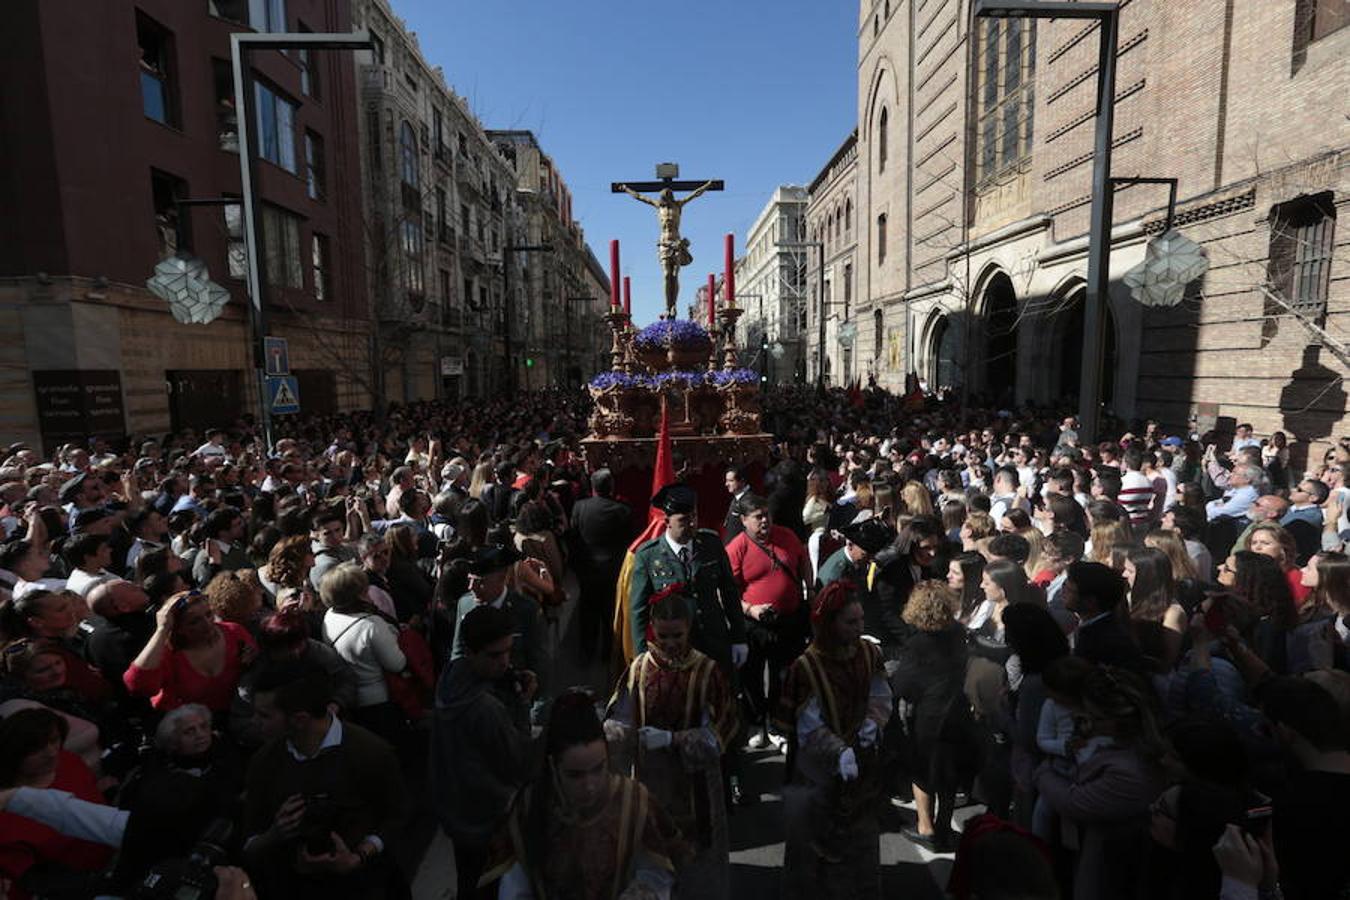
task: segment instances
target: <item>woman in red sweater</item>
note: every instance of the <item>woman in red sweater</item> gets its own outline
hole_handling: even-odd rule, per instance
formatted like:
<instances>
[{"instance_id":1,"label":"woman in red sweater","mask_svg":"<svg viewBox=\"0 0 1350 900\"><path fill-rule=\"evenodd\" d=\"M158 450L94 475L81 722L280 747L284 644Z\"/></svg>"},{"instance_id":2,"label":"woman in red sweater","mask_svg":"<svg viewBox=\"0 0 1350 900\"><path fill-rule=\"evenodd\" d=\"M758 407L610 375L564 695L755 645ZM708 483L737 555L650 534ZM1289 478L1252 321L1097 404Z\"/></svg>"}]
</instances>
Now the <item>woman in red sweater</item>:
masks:
<instances>
[{"instance_id":1,"label":"woman in red sweater","mask_svg":"<svg viewBox=\"0 0 1350 900\"><path fill-rule=\"evenodd\" d=\"M725 547L739 591L749 637L749 656L740 674L756 720L749 746L759 749L771 743L780 748L785 744L783 736L769 733L768 718L779 702L783 672L804 649L808 638L806 587L810 583L809 558L800 540L789 528L774 525L765 499L748 492L735 502L744 530Z\"/></svg>"},{"instance_id":2,"label":"woman in red sweater","mask_svg":"<svg viewBox=\"0 0 1350 900\"><path fill-rule=\"evenodd\" d=\"M30 896L69 892L70 896L83 896L82 889L88 887L88 895L95 893L94 875L104 870L114 852L108 847L68 837L36 821L7 812L0 814L0 875L13 881L8 896L13 900L26 900ZM105 803L97 788L95 775L78 756L62 749L67 727L64 719L49 709L35 708L18 711L0 722L0 788L25 787L60 789L90 803Z\"/></svg>"},{"instance_id":3,"label":"woman in red sweater","mask_svg":"<svg viewBox=\"0 0 1350 900\"><path fill-rule=\"evenodd\" d=\"M156 710L167 711L188 703L200 703L216 714L228 713L241 674L257 655L256 643L245 628L234 623L214 621L204 595L193 590L171 596L156 613L157 629L123 676L126 687L134 695L149 697Z\"/></svg>"}]
</instances>

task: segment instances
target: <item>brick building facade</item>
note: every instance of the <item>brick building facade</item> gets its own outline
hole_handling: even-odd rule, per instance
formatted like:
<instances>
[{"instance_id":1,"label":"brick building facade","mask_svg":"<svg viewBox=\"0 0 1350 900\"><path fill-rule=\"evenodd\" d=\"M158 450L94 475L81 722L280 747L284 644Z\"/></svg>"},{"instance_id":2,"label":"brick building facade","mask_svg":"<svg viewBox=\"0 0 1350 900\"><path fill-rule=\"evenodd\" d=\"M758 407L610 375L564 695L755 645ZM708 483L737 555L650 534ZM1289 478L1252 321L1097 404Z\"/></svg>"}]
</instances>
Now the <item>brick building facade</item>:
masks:
<instances>
[{"instance_id":1,"label":"brick building facade","mask_svg":"<svg viewBox=\"0 0 1350 900\"><path fill-rule=\"evenodd\" d=\"M145 0L90 4L66 0L19 0L5 9L11 48L0 62L0 101L6 140L0 143L0 316L7 333L0 387L0 435L49 444L84 432L143 433L220 423L257 409L246 318L239 207L176 207L174 200L239 196L240 178L228 35L240 29L350 31L349 5L325 0L272 0L268 2ZM311 412L370 406L369 316L360 270L360 195L329 188L359 181L352 54L342 51L253 53L263 157L257 167L271 333L290 339L290 368L299 376L302 405ZM181 248L204 259L214 280L229 289L232 299L222 316L210 325L183 325L144 286L157 262ZM84 403L57 403L61 396L84 396Z\"/></svg>"},{"instance_id":2,"label":"brick building facade","mask_svg":"<svg viewBox=\"0 0 1350 900\"><path fill-rule=\"evenodd\" d=\"M1333 336L1350 333L1350 256L1345 219L1350 187L1350 124L1343 101L1350 91L1350 22L1342 0L1280 0L1268 3L1122 1L1120 16L1113 174L1179 178L1178 228L1206 247L1211 268L1179 308L1147 311L1132 299L1120 280L1165 221L1166 187L1140 185L1116 191L1105 385L1107 407L1125 416L1155 416L1178 428L1191 416L1251 421L1262 434L1282 428L1300 440L1317 442L1346 432L1345 368L1262 289L1284 296ZM861 0L859 26L857 182L859 299L854 316L865 353L856 364L897 388L908 371L997 400L1046 403L1076 400L1080 360L1096 80L1096 25L1074 20L974 20L965 0Z\"/></svg>"}]
</instances>

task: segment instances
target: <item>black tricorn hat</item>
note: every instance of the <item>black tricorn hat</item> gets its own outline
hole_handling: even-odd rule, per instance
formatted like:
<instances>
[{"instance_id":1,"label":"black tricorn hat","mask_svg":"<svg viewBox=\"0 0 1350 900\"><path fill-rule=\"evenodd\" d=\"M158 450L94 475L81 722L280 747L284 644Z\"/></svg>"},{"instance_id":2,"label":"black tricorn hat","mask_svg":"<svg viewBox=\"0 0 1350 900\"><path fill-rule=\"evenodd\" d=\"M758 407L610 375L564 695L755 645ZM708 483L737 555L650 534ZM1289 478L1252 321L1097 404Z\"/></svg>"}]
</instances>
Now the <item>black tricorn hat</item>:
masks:
<instances>
[{"instance_id":1,"label":"black tricorn hat","mask_svg":"<svg viewBox=\"0 0 1350 900\"><path fill-rule=\"evenodd\" d=\"M520 554L512 547L504 545L486 545L476 549L469 565L469 571L476 575L485 575L505 569L521 559Z\"/></svg>"},{"instance_id":2,"label":"black tricorn hat","mask_svg":"<svg viewBox=\"0 0 1350 900\"><path fill-rule=\"evenodd\" d=\"M850 542L861 548L870 555L875 555L892 543L898 533L882 519L878 517L871 517L860 521L856 521L840 529L840 533Z\"/></svg>"},{"instance_id":3,"label":"black tricorn hat","mask_svg":"<svg viewBox=\"0 0 1350 900\"><path fill-rule=\"evenodd\" d=\"M683 483L673 483L663 487L652 497L651 506L668 514L691 514L696 511L697 503L697 495L693 489Z\"/></svg>"}]
</instances>

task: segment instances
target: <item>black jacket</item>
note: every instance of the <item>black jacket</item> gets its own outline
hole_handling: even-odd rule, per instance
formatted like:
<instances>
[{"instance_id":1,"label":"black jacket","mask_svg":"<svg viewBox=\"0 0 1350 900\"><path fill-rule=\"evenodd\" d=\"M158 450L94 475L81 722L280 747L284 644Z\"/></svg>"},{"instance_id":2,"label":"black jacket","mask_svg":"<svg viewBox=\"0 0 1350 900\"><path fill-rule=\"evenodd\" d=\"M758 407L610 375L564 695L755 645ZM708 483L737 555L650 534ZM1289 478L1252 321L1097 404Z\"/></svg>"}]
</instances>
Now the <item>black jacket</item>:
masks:
<instances>
[{"instance_id":1,"label":"black jacket","mask_svg":"<svg viewBox=\"0 0 1350 900\"><path fill-rule=\"evenodd\" d=\"M569 535L572 548L579 558L600 567L622 560L629 545L636 536L632 511L627 505L612 499L598 496L580 500L574 505L570 519Z\"/></svg>"}]
</instances>

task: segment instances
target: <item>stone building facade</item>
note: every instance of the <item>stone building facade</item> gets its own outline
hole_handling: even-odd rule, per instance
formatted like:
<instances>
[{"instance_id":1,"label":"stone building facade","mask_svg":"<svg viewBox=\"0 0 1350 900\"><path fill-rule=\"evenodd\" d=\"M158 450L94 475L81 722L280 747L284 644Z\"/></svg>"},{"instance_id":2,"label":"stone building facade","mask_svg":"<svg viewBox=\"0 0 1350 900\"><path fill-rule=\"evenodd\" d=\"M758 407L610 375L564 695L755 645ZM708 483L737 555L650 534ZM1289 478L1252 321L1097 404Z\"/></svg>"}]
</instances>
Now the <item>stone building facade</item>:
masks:
<instances>
[{"instance_id":1,"label":"stone building facade","mask_svg":"<svg viewBox=\"0 0 1350 900\"><path fill-rule=\"evenodd\" d=\"M807 188L795 185L784 185L777 188L751 227L744 241L745 252L736 262L736 302L746 310L739 324L744 365L759 369L772 383L802 382L806 377L804 334L806 323L808 249L803 244L806 233Z\"/></svg>"},{"instance_id":2,"label":"stone building facade","mask_svg":"<svg viewBox=\"0 0 1350 900\"><path fill-rule=\"evenodd\" d=\"M447 84L443 71L422 55L416 35L409 31L386 0L354 0L356 25L370 30L375 48L362 54L359 67L361 148L365 202L366 279L376 320L384 397L395 402L491 394L500 389L505 375L501 307L505 285L500 261L509 223L516 215L513 170L497 151L466 101Z\"/></svg>"},{"instance_id":3,"label":"stone building facade","mask_svg":"<svg viewBox=\"0 0 1350 900\"><path fill-rule=\"evenodd\" d=\"M877 369L876 353L868 355L857 342L856 292L858 226L856 222L857 192L857 132L855 128L810 183L807 213L807 321L806 334L808 378L813 382L819 380L821 365L821 316L825 321L823 366L828 383L849 384L858 372L870 373Z\"/></svg>"},{"instance_id":4,"label":"stone building facade","mask_svg":"<svg viewBox=\"0 0 1350 900\"><path fill-rule=\"evenodd\" d=\"M11 47L0 62L0 125L13 140L0 141L0 317L6 329L0 380L0 436L48 446L94 433L117 436L219 424L260 409L246 311L240 206L180 206L174 201L239 197L241 183L228 36L235 31L350 31L349 4L324 0L269 2L145 0L90 4L69 0L18 0L5 8ZM272 52L251 54L262 155L256 172L269 331L290 341L290 370L298 376L302 409L329 412L370 406L372 378L368 308L361 274L360 195L333 189L360 179L353 60L350 51ZM144 285L160 260L180 250L199 256L232 298L221 317L207 325L181 325Z\"/></svg>"},{"instance_id":5,"label":"stone building facade","mask_svg":"<svg viewBox=\"0 0 1350 900\"><path fill-rule=\"evenodd\" d=\"M1282 429L1301 441L1318 442L1345 432L1346 402L1334 345L1311 344L1303 321L1324 325L1332 340L1350 326L1350 257L1345 222L1350 166L1350 119L1342 114L1350 80L1350 23L1337 0L1283 0L1267 3L1123 1L1120 8L1113 175L1178 178L1177 228L1207 249L1210 270L1173 310L1144 309L1120 281L1166 220L1166 187L1141 185L1116 189L1103 399L1123 416L1154 416L1177 428L1190 419L1252 422L1260 434ZM907 371L999 401L1047 403L1076 400L1080 362L1096 82L1096 24L1073 20L973 19L966 0L861 0L859 21L858 168L860 307L872 310L885 348L896 342L900 352L882 355L881 382L899 388ZM1298 307L1304 318L1290 316L1270 292Z\"/></svg>"},{"instance_id":6,"label":"stone building facade","mask_svg":"<svg viewBox=\"0 0 1350 900\"><path fill-rule=\"evenodd\" d=\"M510 224L506 264L513 266L508 307L512 316L512 358L518 386L535 389L567 385L579 386L601 366L599 343L607 329L601 317L608 310L609 280L585 241L584 231L572 212L572 194L555 162L542 148L534 134L526 130L492 130L487 136L512 173L510 182L519 213Z\"/></svg>"}]
</instances>

